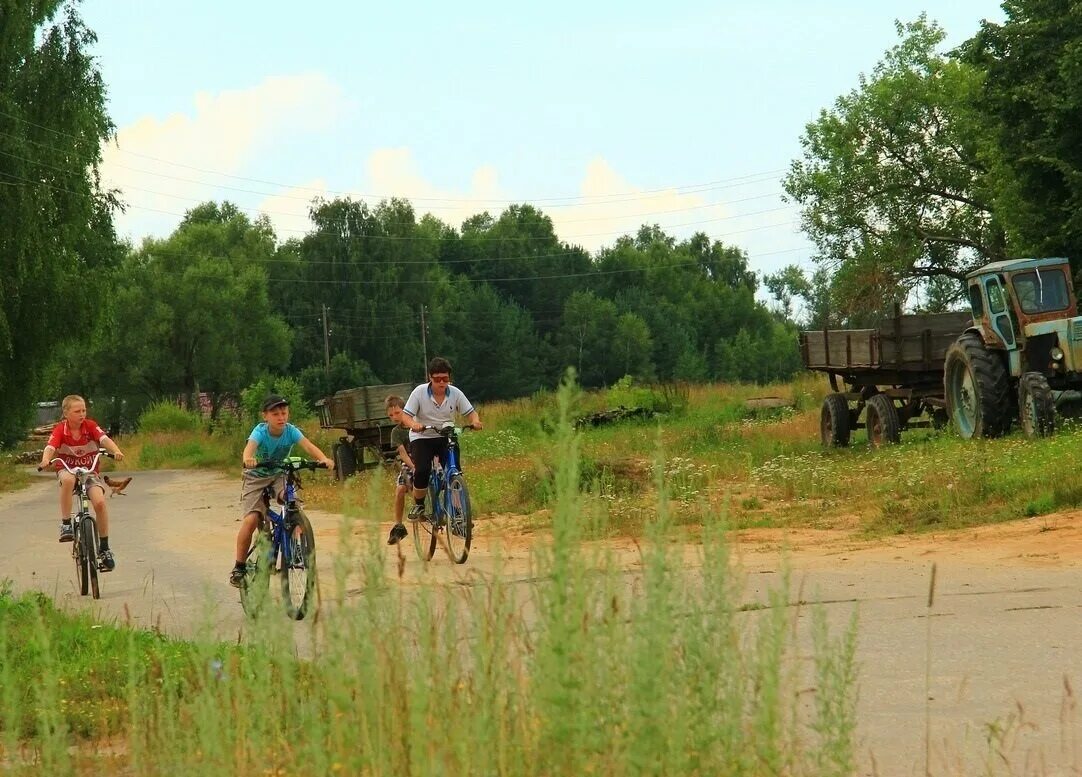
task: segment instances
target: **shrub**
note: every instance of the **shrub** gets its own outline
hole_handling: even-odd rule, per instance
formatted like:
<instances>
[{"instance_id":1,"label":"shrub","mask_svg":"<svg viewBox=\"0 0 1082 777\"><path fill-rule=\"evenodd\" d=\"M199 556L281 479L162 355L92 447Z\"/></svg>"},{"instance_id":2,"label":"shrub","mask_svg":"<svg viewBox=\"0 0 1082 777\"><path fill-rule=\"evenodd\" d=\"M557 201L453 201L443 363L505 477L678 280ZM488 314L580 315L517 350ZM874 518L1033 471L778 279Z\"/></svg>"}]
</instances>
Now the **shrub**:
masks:
<instances>
[{"instance_id":1,"label":"shrub","mask_svg":"<svg viewBox=\"0 0 1082 777\"><path fill-rule=\"evenodd\" d=\"M290 422L296 423L311 417L312 412L304 398L303 389L298 381L288 377L265 375L241 392L241 406L244 417L252 424L262 421L261 403L271 393L280 395L290 402Z\"/></svg>"},{"instance_id":2,"label":"shrub","mask_svg":"<svg viewBox=\"0 0 1082 777\"><path fill-rule=\"evenodd\" d=\"M151 405L138 417L137 428L144 433L175 432L197 432L203 428L203 419L199 413L182 408L171 402L162 400Z\"/></svg>"}]
</instances>

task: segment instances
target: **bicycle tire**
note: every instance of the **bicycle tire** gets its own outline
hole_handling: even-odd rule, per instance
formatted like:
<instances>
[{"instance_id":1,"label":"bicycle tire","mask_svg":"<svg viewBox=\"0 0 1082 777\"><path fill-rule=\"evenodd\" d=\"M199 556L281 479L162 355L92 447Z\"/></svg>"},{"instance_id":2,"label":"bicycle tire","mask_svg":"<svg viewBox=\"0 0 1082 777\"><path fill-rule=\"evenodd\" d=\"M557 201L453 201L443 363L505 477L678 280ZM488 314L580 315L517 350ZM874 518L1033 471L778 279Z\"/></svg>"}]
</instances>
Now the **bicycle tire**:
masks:
<instances>
[{"instance_id":1,"label":"bicycle tire","mask_svg":"<svg viewBox=\"0 0 1082 777\"><path fill-rule=\"evenodd\" d=\"M426 562L432 560L437 544L437 530L427 515L410 521L415 550L420 560Z\"/></svg>"},{"instance_id":2,"label":"bicycle tire","mask_svg":"<svg viewBox=\"0 0 1082 777\"><path fill-rule=\"evenodd\" d=\"M271 541L264 530L258 530L250 547L246 560L246 573L240 588L240 600L245 614L252 618L258 617L266 607L270 589L270 572L269 553L271 549Z\"/></svg>"},{"instance_id":3,"label":"bicycle tire","mask_svg":"<svg viewBox=\"0 0 1082 777\"><path fill-rule=\"evenodd\" d=\"M450 559L457 564L463 564L467 560L472 542L472 509L465 480L462 475L456 473L448 480L443 494L446 519L444 530L445 548Z\"/></svg>"},{"instance_id":4,"label":"bicycle tire","mask_svg":"<svg viewBox=\"0 0 1082 777\"><path fill-rule=\"evenodd\" d=\"M302 620L306 615L316 594L317 579L314 531L309 520L303 511L298 509L292 513L292 522L300 525L302 529L299 537L288 537L282 550L282 562L281 577L282 593L287 615L294 620ZM287 516L286 525L293 531L292 523Z\"/></svg>"},{"instance_id":5,"label":"bicycle tire","mask_svg":"<svg viewBox=\"0 0 1082 777\"><path fill-rule=\"evenodd\" d=\"M88 557L84 543L82 527L84 521L89 520L88 516L80 517L78 529L73 536L73 557L75 562L80 595L85 596L89 593L89 580Z\"/></svg>"},{"instance_id":6,"label":"bicycle tire","mask_svg":"<svg viewBox=\"0 0 1082 777\"><path fill-rule=\"evenodd\" d=\"M87 561L86 565L90 586L90 593L93 599L100 599L99 572L97 563L98 534L95 520L88 516L83 518L80 529L83 535L83 544Z\"/></svg>"}]
</instances>

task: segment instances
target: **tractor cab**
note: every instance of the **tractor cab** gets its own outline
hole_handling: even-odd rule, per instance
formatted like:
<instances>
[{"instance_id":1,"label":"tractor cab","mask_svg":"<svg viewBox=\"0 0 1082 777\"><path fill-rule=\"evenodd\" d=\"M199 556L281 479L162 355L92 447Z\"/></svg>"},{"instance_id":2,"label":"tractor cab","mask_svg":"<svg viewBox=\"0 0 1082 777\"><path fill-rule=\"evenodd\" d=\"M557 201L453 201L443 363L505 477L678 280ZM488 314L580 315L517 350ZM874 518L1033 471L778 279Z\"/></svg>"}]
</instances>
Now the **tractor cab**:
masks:
<instances>
[{"instance_id":1,"label":"tractor cab","mask_svg":"<svg viewBox=\"0 0 1082 777\"><path fill-rule=\"evenodd\" d=\"M1003 352L1008 374L1016 378L1028 372L1042 373L1052 385L1077 382L1082 368L1082 318L1077 317L1077 305L1068 261L1062 257L1000 261L986 265L967 275L968 295L974 322L973 331L977 331L988 349Z\"/></svg>"}]
</instances>

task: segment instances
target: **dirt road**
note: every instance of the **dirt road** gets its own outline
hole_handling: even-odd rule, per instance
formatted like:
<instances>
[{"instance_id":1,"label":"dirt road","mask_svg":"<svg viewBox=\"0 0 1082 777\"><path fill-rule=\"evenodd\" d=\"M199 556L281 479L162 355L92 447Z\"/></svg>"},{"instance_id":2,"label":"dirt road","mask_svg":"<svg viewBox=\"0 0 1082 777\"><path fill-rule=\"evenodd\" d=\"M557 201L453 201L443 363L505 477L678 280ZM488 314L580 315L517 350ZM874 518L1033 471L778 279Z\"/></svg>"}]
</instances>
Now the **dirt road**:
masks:
<instances>
[{"instance_id":1,"label":"dirt road","mask_svg":"<svg viewBox=\"0 0 1082 777\"><path fill-rule=\"evenodd\" d=\"M840 628L856 609L859 616L859 774L923 775L926 756L934 774L982 774L985 757L1004 773L1077 774L1082 760L1074 741L1081 727L1073 689L1082 679L1082 514L1064 514L965 532L855 543L843 532L761 531L741 533L735 544L750 601L764 601L768 590L780 584L784 564L791 570L789 598L806 633L807 609L796 602L822 603L833 625ZM56 543L56 493L51 478L0 499L8 552L3 573L20 590L43 590L63 605L94 611L101 619L152 627L183 637L208 628L220 637L235 638L245 627L235 591L226 582L236 528L237 482L207 472L138 472L127 496L111 499L118 569L102 577L103 598L97 603L77 595L69 547ZM396 553L387 552L386 571L396 585L443 584L495 572L528 582L530 548L541 536L517 531L509 521L481 523L470 563L460 568L443 561L423 568L409 549L401 578ZM329 579L341 523L338 516L309 511L316 529L323 579ZM639 556L631 543L608 543L632 576ZM355 533L384 533L389 523L358 522ZM931 563L938 569L934 604L927 607ZM304 622L295 627L303 640L312 626ZM986 743L988 730L1003 732L991 738L999 754ZM926 753L926 723L930 723L930 750Z\"/></svg>"}]
</instances>

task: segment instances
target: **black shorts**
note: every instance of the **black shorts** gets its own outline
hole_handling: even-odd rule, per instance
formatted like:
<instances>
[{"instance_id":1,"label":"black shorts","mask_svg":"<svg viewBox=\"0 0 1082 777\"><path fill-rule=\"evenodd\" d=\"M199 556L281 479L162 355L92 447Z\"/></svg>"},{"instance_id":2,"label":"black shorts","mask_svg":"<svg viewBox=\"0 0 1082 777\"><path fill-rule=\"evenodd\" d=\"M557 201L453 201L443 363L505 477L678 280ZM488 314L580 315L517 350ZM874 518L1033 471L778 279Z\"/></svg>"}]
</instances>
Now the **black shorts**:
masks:
<instances>
[{"instance_id":1,"label":"black shorts","mask_svg":"<svg viewBox=\"0 0 1082 777\"><path fill-rule=\"evenodd\" d=\"M431 438L421 438L410 441L410 456L415 466L413 481L414 487L418 489L426 489L429 484L433 458L438 455L443 461L448 445L448 440L443 436Z\"/></svg>"}]
</instances>

